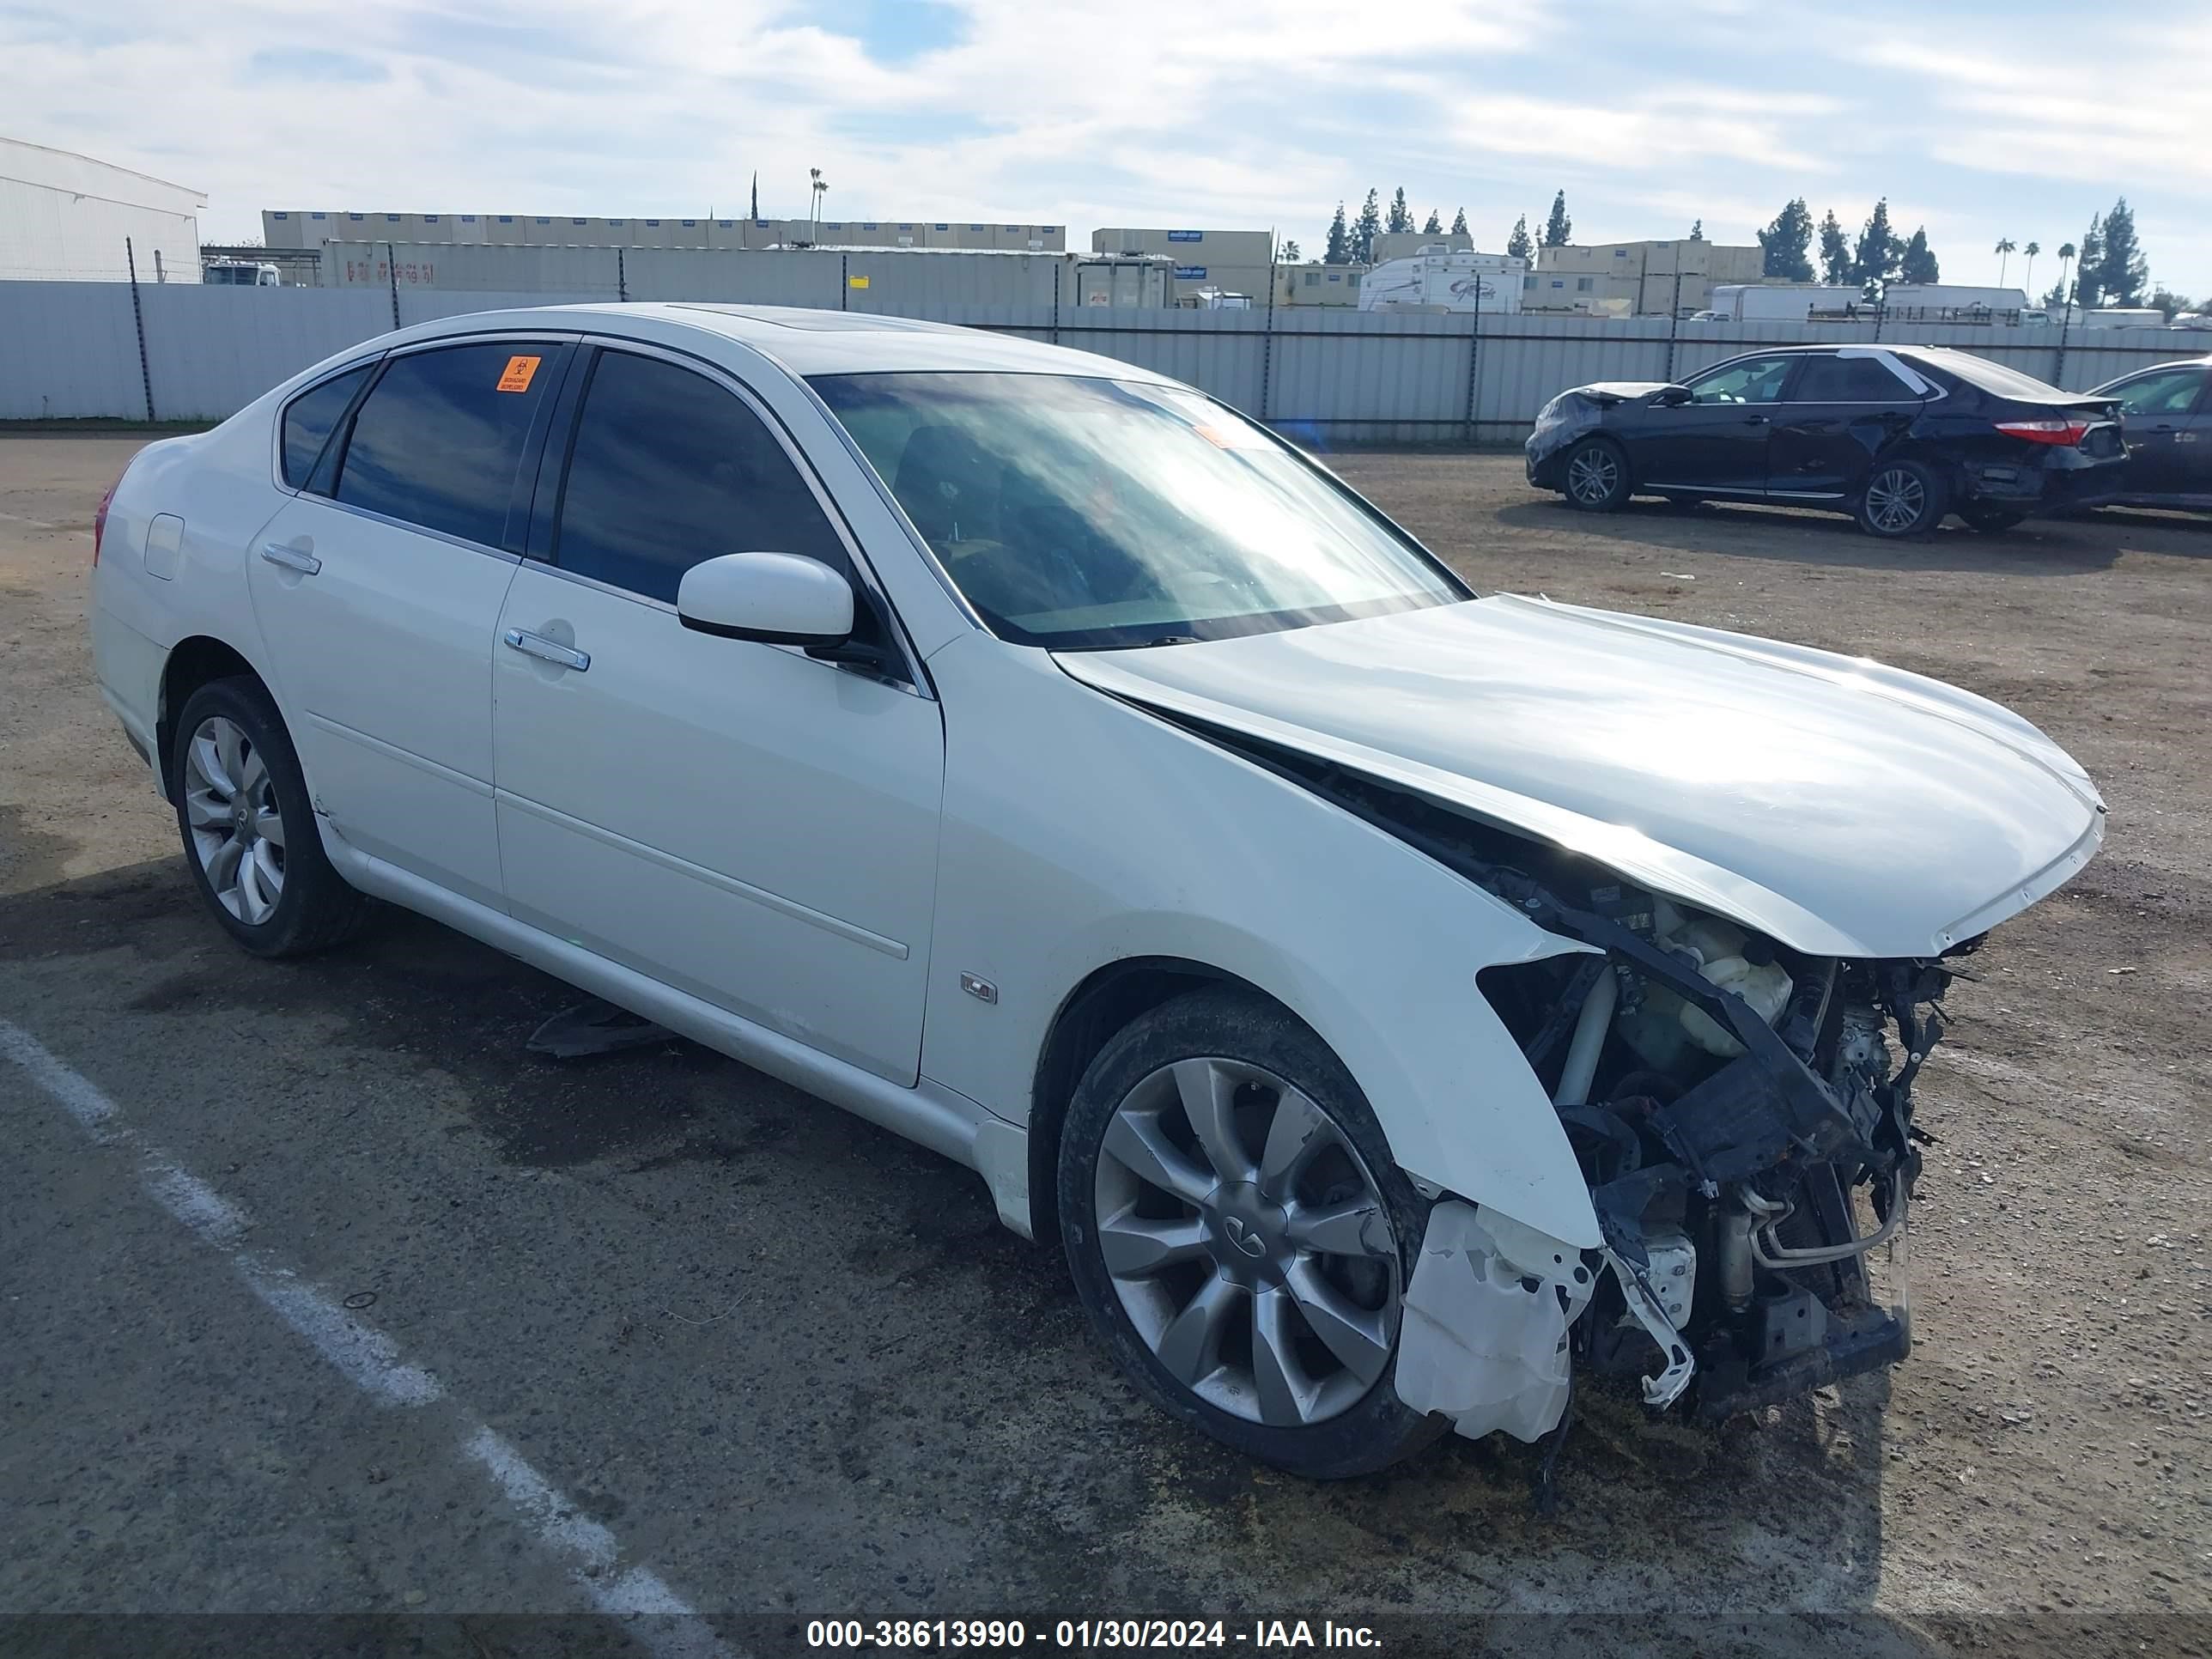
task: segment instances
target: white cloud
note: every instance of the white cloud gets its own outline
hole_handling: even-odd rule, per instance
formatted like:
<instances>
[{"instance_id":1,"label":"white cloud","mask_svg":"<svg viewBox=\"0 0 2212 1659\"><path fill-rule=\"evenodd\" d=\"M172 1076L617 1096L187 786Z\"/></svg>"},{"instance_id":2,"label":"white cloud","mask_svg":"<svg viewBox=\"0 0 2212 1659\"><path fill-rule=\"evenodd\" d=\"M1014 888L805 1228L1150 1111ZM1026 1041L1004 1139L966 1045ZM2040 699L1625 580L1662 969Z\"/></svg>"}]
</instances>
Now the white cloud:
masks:
<instances>
[{"instance_id":1,"label":"white cloud","mask_svg":"<svg viewBox=\"0 0 2212 1659\"><path fill-rule=\"evenodd\" d=\"M10 135L82 150L208 190L210 236L252 234L262 207L612 214L729 212L758 169L765 211L803 212L808 166L830 176L831 216L957 215L1067 223L1079 243L1094 224L1273 225L1315 247L1334 202L1404 182L1417 213L1462 207L1490 246L1523 210L1538 220L1561 185L1585 238L1681 234L1695 217L1716 240L1744 240L1792 195L1837 210L1852 232L1884 191L1902 229L1925 222L1950 274L1982 280L1978 252L2003 233L2055 246L2123 190L2135 201L2157 276L2212 289L2212 155L2203 87L2212 83L2212 25L2186 21L2136 31L2029 1L2002 32L1964 27L1896 0L1862 0L1865 23L1807 50L1772 10L1726 0L1664 7L1591 0L1568 10L1526 0L1401 4L1366 14L1338 0L1237 0L1146 10L1119 0L965 0L960 37L944 48L886 63L822 14L787 0L480 0L458 9L314 0L235 0L217 9L118 0L24 0L0 14L0 108ZM305 77L315 53L358 58L371 78ZM256 80L255 60L294 69Z\"/></svg>"}]
</instances>

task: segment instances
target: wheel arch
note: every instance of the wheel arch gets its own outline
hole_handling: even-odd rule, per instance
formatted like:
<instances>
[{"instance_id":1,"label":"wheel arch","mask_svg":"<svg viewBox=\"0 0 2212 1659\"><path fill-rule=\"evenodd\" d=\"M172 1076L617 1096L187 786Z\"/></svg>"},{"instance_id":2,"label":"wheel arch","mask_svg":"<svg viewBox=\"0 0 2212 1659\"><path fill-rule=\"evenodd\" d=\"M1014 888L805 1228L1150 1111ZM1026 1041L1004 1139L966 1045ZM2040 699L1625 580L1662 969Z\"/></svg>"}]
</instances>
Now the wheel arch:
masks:
<instances>
[{"instance_id":1,"label":"wheel arch","mask_svg":"<svg viewBox=\"0 0 2212 1659\"><path fill-rule=\"evenodd\" d=\"M169 761L176 716L193 694L205 684L225 678L248 677L269 691L268 682L251 660L230 644L212 635L192 635L177 641L165 659L158 690L155 730L159 768L165 799L169 791Z\"/></svg>"},{"instance_id":2,"label":"wheel arch","mask_svg":"<svg viewBox=\"0 0 2212 1659\"><path fill-rule=\"evenodd\" d=\"M1234 987L1261 997L1310 1030L1313 1027L1279 997L1239 974L1192 958L1155 955L1120 959L1095 968L1063 998L1047 1030L1036 1064L1026 1136L1031 1236L1042 1240L1057 1237L1057 1164L1060 1139L1072 1097L1085 1072L1105 1045L1137 1018L1188 992L1210 986Z\"/></svg>"}]
</instances>

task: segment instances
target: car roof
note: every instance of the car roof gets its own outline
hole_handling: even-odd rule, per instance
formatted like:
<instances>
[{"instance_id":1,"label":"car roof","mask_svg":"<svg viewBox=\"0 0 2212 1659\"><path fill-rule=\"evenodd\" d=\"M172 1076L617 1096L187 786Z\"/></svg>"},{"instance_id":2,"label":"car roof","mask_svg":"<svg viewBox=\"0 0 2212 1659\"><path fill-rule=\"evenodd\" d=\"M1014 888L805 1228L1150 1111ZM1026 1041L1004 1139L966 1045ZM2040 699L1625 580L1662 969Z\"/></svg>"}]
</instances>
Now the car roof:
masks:
<instances>
[{"instance_id":1,"label":"car roof","mask_svg":"<svg viewBox=\"0 0 2212 1659\"><path fill-rule=\"evenodd\" d=\"M648 338L670 327L708 333L737 342L770 357L793 375L898 372L1001 372L1063 374L1164 383L1164 376L1116 360L987 330L875 313L797 307L693 302L593 303L465 313L404 331L392 343L408 343L471 332L534 327L635 335Z\"/></svg>"}]
</instances>

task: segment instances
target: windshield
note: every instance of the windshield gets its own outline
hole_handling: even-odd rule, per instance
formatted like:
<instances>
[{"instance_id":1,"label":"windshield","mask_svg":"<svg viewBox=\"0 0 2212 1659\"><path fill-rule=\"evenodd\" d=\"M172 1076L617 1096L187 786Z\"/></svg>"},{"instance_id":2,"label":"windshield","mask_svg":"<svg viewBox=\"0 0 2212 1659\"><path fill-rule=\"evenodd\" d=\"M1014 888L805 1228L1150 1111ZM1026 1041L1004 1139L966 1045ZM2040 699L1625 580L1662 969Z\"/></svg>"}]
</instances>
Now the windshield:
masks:
<instances>
[{"instance_id":1,"label":"windshield","mask_svg":"<svg viewBox=\"0 0 2212 1659\"><path fill-rule=\"evenodd\" d=\"M1108 648L1272 631L1449 603L1469 596L1454 578L1350 494L1254 424L1184 389L1086 378L1012 374L910 374L824 376L809 381L843 424L969 604L997 635L1018 643L1072 649Z\"/></svg>"}]
</instances>

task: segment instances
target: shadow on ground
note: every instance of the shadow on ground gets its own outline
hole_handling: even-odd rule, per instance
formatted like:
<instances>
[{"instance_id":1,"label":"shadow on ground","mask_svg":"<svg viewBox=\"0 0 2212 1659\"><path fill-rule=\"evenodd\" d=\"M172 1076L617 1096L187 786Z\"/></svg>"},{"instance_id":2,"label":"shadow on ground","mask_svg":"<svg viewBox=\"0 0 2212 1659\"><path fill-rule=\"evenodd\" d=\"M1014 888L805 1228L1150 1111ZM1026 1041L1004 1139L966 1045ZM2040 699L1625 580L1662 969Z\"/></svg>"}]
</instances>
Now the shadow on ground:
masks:
<instances>
[{"instance_id":1,"label":"shadow on ground","mask_svg":"<svg viewBox=\"0 0 2212 1659\"><path fill-rule=\"evenodd\" d=\"M0 973L69 957L117 981L117 1019L199 1013L228 1024L307 1014L333 1050L375 1067L432 1068L459 1085L467 1115L500 1161L617 1182L645 1196L678 1165L702 1166L802 1225L833 1199L845 1220L818 1255L824 1309L866 1310L888 1286L940 1304L945 1354L908 1349L889 1381L857 1379L830 1479L869 1483L902 1466L896 1423L952 1415L974 1384L945 1368L1024 1381L1006 1415L974 1423L975 1467L940 1479L988 1479L1004 1500L974 1548L1006 1583L1079 1607L1267 1614L1284 1608L1367 1607L1403 1616L1405 1644L1420 1651L1433 1626L1449 1629L1434 1651L1521 1651L1551 1646L1567 1615L1607 1614L1591 1653L1674 1651L1696 1629L1701 1652L1923 1653L1927 1642L1870 1612L1881 1584L1885 1378L1862 1378L1712 1431L1646 1416L1630 1389L1587 1386L1559 1472L1559 1511L1540 1517L1529 1500L1539 1452L1505 1439L1449 1440L1395 1471L1335 1485L1309 1484L1251 1464L1148 1409L1107 1365L1054 1254L1005 1231L972 1174L683 1040L589 1061L555 1062L524 1052L534 1027L578 998L569 988L434 923L380 905L352 944L306 962L266 963L240 954L201 913L180 860L170 857L0 898ZM1853 1616L1724 1638L1685 1609ZM639 1249L673 1248L641 1221Z\"/></svg>"}]
</instances>

